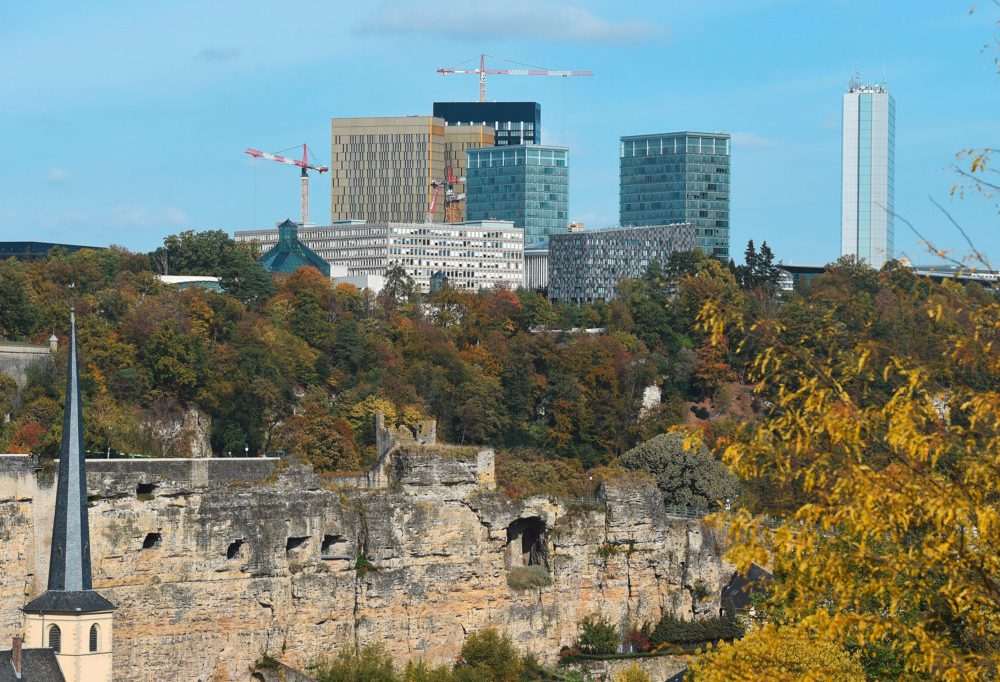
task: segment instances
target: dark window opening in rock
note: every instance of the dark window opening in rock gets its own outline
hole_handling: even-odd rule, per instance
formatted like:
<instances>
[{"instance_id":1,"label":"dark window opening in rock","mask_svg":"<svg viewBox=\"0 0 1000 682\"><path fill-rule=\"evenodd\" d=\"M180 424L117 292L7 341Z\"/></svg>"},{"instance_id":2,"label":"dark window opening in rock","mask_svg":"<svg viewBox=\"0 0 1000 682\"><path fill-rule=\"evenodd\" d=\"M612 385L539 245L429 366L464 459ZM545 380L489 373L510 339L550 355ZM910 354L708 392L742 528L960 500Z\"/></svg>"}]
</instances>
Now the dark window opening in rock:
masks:
<instances>
[{"instance_id":1,"label":"dark window opening in rock","mask_svg":"<svg viewBox=\"0 0 1000 682\"><path fill-rule=\"evenodd\" d=\"M139 483L136 487L136 495L141 496L152 495L156 489L158 485L151 483Z\"/></svg>"},{"instance_id":2,"label":"dark window opening in rock","mask_svg":"<svg viewBox=\"0 0 1000 682\"><path fill-rule=\"evenodd\" d=\"M507 528L507 548L509 563L513 565L532 565L547 566L547 549L544 535L546 530L544 521L539 517L530 517L513 521Z\"/></svg>"},{"instance_id":3,"label":"dark window opening in rock","mask_svg":"<svg viewBox=\"0 0 1000 682\"><path fill-rule=\"evenodd\" d=\"M160 546L162 541L162 535L158 532L155 532L146 534L142 547L144 549L151 549Z\"/></svg>"},{"instance_id":4,"label":"dark window opening in rock","mask_svg":"<svg viewBox=\"0 0 1000 682\"><path fill-rule=\"evenodd\" d=\"M239 558L242 554L242 548L245 542L245 540L241 538L230 543L227 549L227 559L234 559Z\"/></svg>"},{"instance_id":5,"label":"dark window opening in rock","mask_svg":"<svg viewBox=\"0 0 1000 682\"><path fill-rule=\"evenodd\" d=\"M297 536L295 537L288 537L286 541L286 554L293 554L301 550L305 549L309 539L309 536Z\"/></svg>"},{"instance_id":6,"label":"dark window opening in rock","mask_svg":"<svg viewBox=\"0 0 1000 682\"><path fill-rule=\"evenodd\" d=\"M324 535L321 548L321 552L322 556L327 556L345 554L347 549L345 536L340 535Z\"/></svg>"}]
</instances>

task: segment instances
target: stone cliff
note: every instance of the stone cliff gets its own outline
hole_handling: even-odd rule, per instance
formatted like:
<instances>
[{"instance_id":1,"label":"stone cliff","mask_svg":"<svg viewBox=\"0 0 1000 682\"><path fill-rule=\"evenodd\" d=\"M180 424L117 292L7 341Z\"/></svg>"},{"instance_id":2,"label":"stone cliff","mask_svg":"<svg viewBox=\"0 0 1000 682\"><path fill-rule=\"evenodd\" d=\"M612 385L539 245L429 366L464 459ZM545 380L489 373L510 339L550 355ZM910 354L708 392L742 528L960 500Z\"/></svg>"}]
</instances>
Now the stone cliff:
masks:
<instances>
[{"instance_id":1,"label":"stone cliff","mask_svg":"<svg viewBox=\"0 0 1000 682\"><path fill-rule=\"evenodd\" d=\"M378 465L365 477L327 480L294 461L266 459L88 460L95 588L118 606L114 625L116 681L246 679L250 665L266 651L297 667L356 644L383 642L399 660L422 657L434 662L453 661L467 632L492 625L507 632L521 648L549 661L577 636L577 621L598 612L623 625L656 620L664 610L686 615L718 612L717 596L732 572L720 562L714 534L697 520L667 516L653 484L629 477L606 483L599 499L564 501L537 498L517 502L494 490L492 451L436 445L432 425L416 434L380 428ZM55 491L52 466L20 455L0 459L0 632L17 633L21 621L20 606L44 589ZM508 586L508 574L524 564L535 564L550 575L551 585L518 590Z\"/></svg>"}]
</instances>

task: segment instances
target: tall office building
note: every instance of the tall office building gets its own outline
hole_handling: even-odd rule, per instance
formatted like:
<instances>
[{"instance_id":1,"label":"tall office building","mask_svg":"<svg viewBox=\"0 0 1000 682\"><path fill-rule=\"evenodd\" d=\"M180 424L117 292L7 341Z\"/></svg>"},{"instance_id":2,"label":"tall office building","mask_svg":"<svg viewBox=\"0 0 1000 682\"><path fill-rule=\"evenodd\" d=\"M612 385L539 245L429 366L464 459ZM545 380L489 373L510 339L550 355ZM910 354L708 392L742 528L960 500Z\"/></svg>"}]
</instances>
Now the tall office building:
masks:
<instances>
[{"instance_id":1,"label":"tall office building","mask_svg":"<svg viewBox=\"0 0 1000 682\"><path fill-rule=\"evenodd\" d=\"M332 118L331 221L360 219L375 222L416 222L425 220L436 191L433 183L447 184L447 166L453 165L453 177L464 176L465 150L472 146L493 145L493 130L482 125L449 131L441 118L423 116L400 117ZM446 191L441 189L431 218L439 223L445 221L447 201ZM465 219L460 209L453 219Z\"/></svg>"},{"instance_id":2,"label":"tall office building","mask_svg":"<svg viewBox=\"0 0 1000 682\"><path fill-rule=\"evenodd\" d=\"M531 246L550 235L566 232L568 225L568 148L538 145L516 145L468 150L467 187L467 220L508 220L524 230L524 243Z\"/></svg>"},{"instance_id":3,"label":"tall office building","mask_svg":"<svg viewBox=\"0 0 1000 682\"><path fill-rule=\"evenodd\" d=\"M894 100L883 85L862 84L856 74L843 98L842 171L841 254L857 256L874 267L879 268L894 255Z\"/></svg>"},{"instance_id":4,"label":"tall office building","mask_svg":"<svg viewBox=\"0 0 1000 682\"><path fill-rule=\"evenodd\" d=\"M447 126L485 125L493 128L496 132L496 145L500 146L541 143L541 108L539 103L533 102L434 102L433 107L433 115L444 120Z\"/></svg>"},{"instance_id":5,"label":"tall office building","mask_svg":"<svg viewBox=\"0 0 1000 682\"><path fill-rule=\"evenodd\" d=\"M620 148L620 221L622 226L644 226L683 223L695 224L697 234L697 245L706 253L725 260L729 257L730 198L730 169L731 147L729 134L719 133L676 132L622 137Z\"/></svg>"}]
</instances>

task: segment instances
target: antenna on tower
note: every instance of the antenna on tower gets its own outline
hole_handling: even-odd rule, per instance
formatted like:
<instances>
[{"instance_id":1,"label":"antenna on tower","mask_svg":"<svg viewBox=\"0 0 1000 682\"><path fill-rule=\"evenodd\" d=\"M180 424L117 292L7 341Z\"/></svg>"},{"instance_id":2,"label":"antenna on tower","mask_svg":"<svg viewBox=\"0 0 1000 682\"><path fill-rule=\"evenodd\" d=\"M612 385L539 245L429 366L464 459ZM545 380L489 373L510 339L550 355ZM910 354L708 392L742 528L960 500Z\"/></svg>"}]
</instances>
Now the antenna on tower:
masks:
<instances>
[{"instance_id":1,"label":"antenna on tower","mask_svg":"<svg viewBox=\"0 0 1000 682\"><path fill-rule=\"evenodd\" d=\"M860 88L861 82L861 75L859 70L856 65L854 74L851 79L849 83L849 92Z\"/></svg>"}]
</instances>

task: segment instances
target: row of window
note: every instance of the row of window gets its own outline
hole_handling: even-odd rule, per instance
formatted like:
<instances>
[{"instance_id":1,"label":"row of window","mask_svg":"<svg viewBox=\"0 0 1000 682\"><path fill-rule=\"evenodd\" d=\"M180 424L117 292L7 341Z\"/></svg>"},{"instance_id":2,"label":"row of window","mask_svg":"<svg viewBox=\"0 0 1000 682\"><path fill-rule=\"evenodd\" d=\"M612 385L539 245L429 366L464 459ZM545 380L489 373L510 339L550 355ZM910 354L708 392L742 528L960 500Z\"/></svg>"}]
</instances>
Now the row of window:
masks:
<instances>
[{"instance_id":1,"label":"row of window","mask_svg":"<svg viewBox=\"0 0 1000 682\"><path fill-rule=\"evenodd\" d=\"M57 625L51 625L48 629L47 637L48 643L47 647L52 649L57 653L61 653L61 628ZM98 652L100 641L100 627L95 623L90 627L89 634L89 652Z\"/></svg>"}]
</instances>

